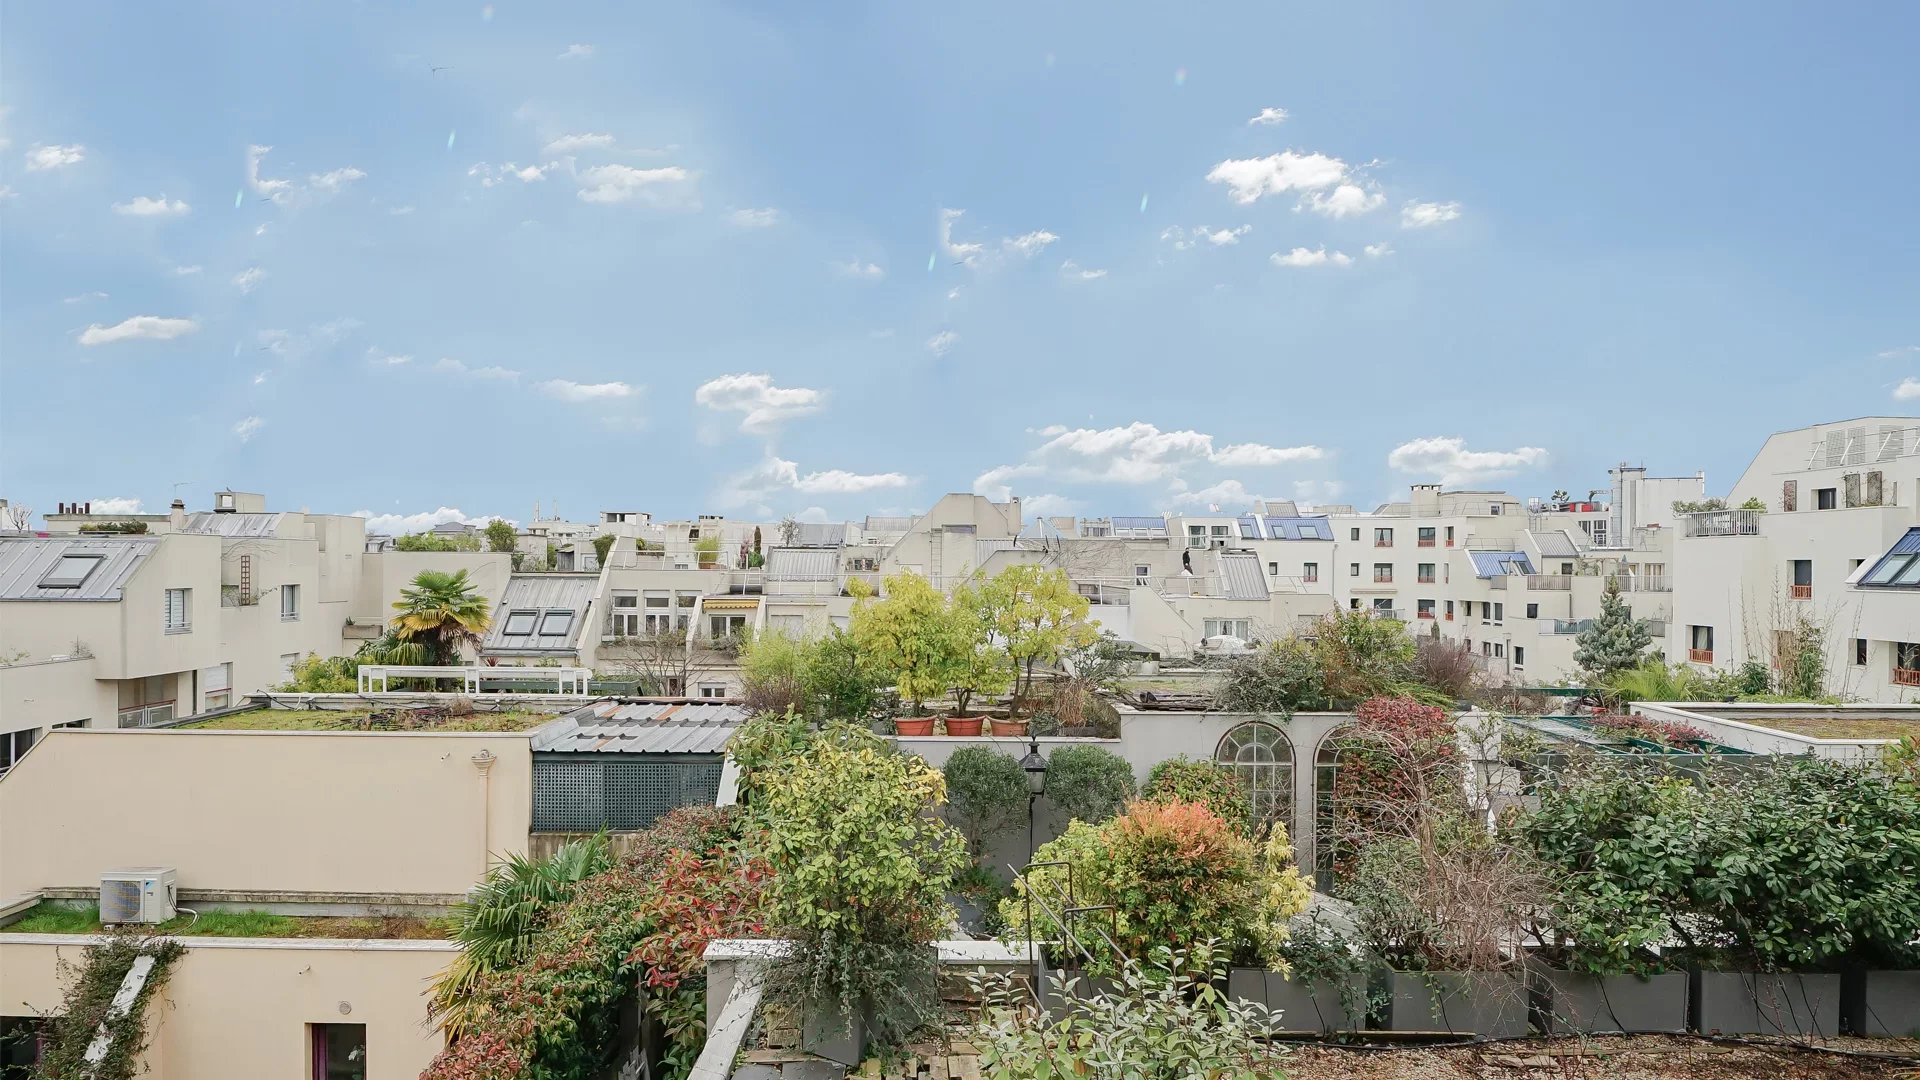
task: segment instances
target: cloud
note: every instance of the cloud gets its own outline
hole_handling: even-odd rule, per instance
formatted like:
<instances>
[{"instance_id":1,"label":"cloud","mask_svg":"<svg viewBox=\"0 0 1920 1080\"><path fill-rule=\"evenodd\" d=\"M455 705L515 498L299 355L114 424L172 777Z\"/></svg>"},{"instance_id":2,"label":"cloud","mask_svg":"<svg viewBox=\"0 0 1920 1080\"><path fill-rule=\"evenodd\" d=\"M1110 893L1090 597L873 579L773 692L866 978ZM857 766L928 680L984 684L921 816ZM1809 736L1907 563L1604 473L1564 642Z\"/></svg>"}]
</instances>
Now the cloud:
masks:
<instances>
[{"instance_id":1,"label":"cloud","mask_svg":"<svg viewBox=\"0 0 1920 1080\"><path fill-rule=\"evenodd\" d=\"M354 167L346 167L319 174L310 175L309 184L313 189L329 194L335 194L347 184L364 178L368 175L363 171Z\"/></svg>"},{"instance_id":2,"label":"cloud","mask_svg":"<svg viewBox=\"0 0 1920 1080\"><path fill-rule=\"evenodd\" d=\"M1312 191L1301 204L1316 213L1337 219L1369 212L1384 204L1385 196L1376 192L1370 193L1356 184L1339 184L1330 195Z\"/></svg>"},{"instance_id":3,"label":"cloud","mask_svg":"<svg viewBox=\"0 0 1920 1080\"><path fill-rule=\"evenodd\" d=\"M580 59L589 59L594 55L595 49L593 45L576 43L571 45L555 58L559 60Z\"/></svg>"},{"instance_id":4,"label":"cloud","mask_svg":"<svg viewBox=\"0 0 1920 1080\"><path fill-rule=\"evenodd\" d=\"M174 276L188 276L201 273L203 268L198 265L184 265L180 266L176 266L169 272Z\"/></svg>"},{"instance_id":5,"label":"cloud","mask_svg":"<svg viewBox=\"0 0 1920 1080\"><path fill-rule=\"evenodd\" d=\"M564 135L548 143L542 150L542 155L548 157L559 157L573 154L585 149L605 149L613 146L614 138L611 134L584 133Z\"/></svg>"},{"instance_id":6,"label":"cloud","mask_svg":"<svg viewBox=\"0 0 1920 1080\"><path fill-rule=\"evenodd\" d=\"M857 258L844 263L834 262L829 264L839 275L864 280L879 280L885 277L884 269L873 263L861 263Z\"/></svg>"},{"instance_id":7,"label":"cloud","mask_svg":"<svg viewBox=\"0 0 1920 1080\"><path fill-rule=\"evenodd\" d=\"M910 486L912 482L907 475L896 472L861 474L837 469L801 474L795 462L769 454L757 467L733 478L726 485L722 498L731 505L743 505L764 499L771 493L787 490L816 495L849 495Z\"/></svg>"},{"instance_id":8,"label":"cloud","mask_svg":"<svg viewBox=\"0 0 1920 1080\"><path fill-rule=\"evenodd\" d=\"M1366 245L1363 250L1367 256L1376 258L1386 256L1394 253L1386 241L1376 244Z\"/></svg>"},{"instance_id":9,"label":"cloud","mask_svg":"<svg viewBox=\"0 0 1920 1080\"><path fill-rule=\"evenodd\" d=\"M1239 227L1214 230L1210 226L1202 225L1186 229L1176 226L1165 229L1161 234L1161 239L1170 241L1176 250L1185 250L1198 247L1203 240L1214 247L1237 245L1239 238L1252 230L1250 223Z\"/></svg>"},{"instance_id":10,"label":"cloud","mask_svg":"<svg viewBox=\"0 0 1920 1080\"><path fill-rule=\"evenodd\" d=\"M468 176L479 176L483 187L491 187L504 182L509 177L528 183L545 180L547 172L560 167L557 162L539 166L520 167L514 161L495 166L480 161L468 169Z\"/></svg>"},{"instance_id":11,"label":"cloud","mask_svg":"<svg viewBox=\"0 0 1920 1080\"><path fill-rule=\"evenodd\" d=\"M355 511L351 516L365 518L365 529L368 534L397 535L428 530L438 525L455 522L481 527L492 521L496 517L469 517L457 508L441 507L434 511L403 515L388 513L377 515L368 510Z\"/></svg>"},{"instance_id":12,"label":"cloud","mask_svg":"<svg viewBox=\"0 0 1920 1080\"><path fill-rule=\"evenodd\" d=\"M1232 159L1220 162L1206 176L1207 181L1227 184L1230 196L1236 203L1251 204L1263 196L1291 191L1314 191L1337 185L1348 179L1349 171L1344 161L1318 153L1302 154L1290 150L1264 158Z\"/></svg>"},{"instance_id":13,"label":"cloud","mask_svg":"<svg viewBox=\"0 0 1920 1080\"><path fill-rule=\"evenodd\" d=\"M269 276L268 272L258 267L250 267L235 275L231 282L239 288L243 295L251 293L257 286Z\"/></svg>"},{"instance_id":14,"label":"cloud","mask_svg":"<svg viewBox=\"0 0 1920 1080\"><path fill-rule=\"evenodd\" d=\"M283 329L269 329L261 331L256 335L263 351L268 351L288 362L298 361L315 352L324 350L338 343L361 326L360 320L350 316L344 316L325 323L311 325L305 333L296 333Z\"/></svg>"},{"instance_id":15,"label":"cloud","mask_svg":"<svg viewBox=\"0 0 1920 1080\"><path fill-rule=\"evenodd\" d=\"M1266 107L1258 114L1247 121L1248 126L1272 126L1281 124L1290 117L1286 109L1275 107Z\"/></svg>"},{"instance_id":16,"label":"cloud","mask_svg":"<svg viewBox=\"0 0 1920 1080\"><path fill-rule=\"evenodd\" d=\"M1920 379L1912 377L1906 377L1893 390L1893 399L1903 401L1920 399Z\"/></svg>"},{"instance_id":17,"label":"cloud","mask_svg":"<svg viewBox=\"0 0 1920 1080\"><path fill-rule=\"evenodd\" d=\"M1013 239L1003 241L1004 247L1010 252L1029 258L1037 254L1049 245L1059 240L1058 236L1044 230L1037 230Z\"/></svg>"},{"instance_id":18,"label":"cloud","mask_svg":"<svg viewBox=\"0 0 1920 1080\"><path fill-rule=\"evenodd\" d=\"M264 421L258 416L248 416L233 425L232 430L242 443L250 441L264 425Z\"/></svg>"},{"instance_id":19,"label":"cloud","mask_svg":"<svg viewBox=\"0 0 1920 1080\"><path fill-rule=\"evenodd\" d=\"M470 368L461 361L453 358L444 357L435 362L435 371L477 379L488 380L515 381L521 376L519 371L497 366Z\"/></svg>"},{"instance_id":20,"label":"cloud","mask_svg":"<svg viewBox=\"0 0 1920 1080\"><path fill-rule=\"evenodd\" d=\"M163 193L158 199L139 195L127 203L116 203L111 207L115 212L123 215L143 217L177 217L187 214L192 208L182 200L169 201Z\"/></svg>"},{"instance_id":21,"label":"cloud","mask_svg":"<svg viewBox=\"0 0 1920 1080\"><path fill-rule=\"evenodd\" d=\"M366 356L369 362L395 366L409 364L414 358L411 354L399 355L387 353L377 347L369 347Z\"/></svg>"},{"instance_id":22,"label":"cloud","mask_svg":"<svg viewBox=\"0 0 1920 1080\"><path fill-rule=\"evenodd\" d=\"M830 522L830 516L823 506L809 506L795 515L795 519L803 523L824 524Z\"/></svg>"},{"instance_id":23,"label":"cloud","mask_svg":"<svg viewBox=\"0 0 1920 1080\"><path fill-rule=\"evenodd\" d=\"M966 243L955 241L952 236L954 222L964 215L964 210L942 208L939 213L938 226L938 240L941 251L951 259L970 264L984 253L984 246L977 243Z\"/></svg>"},{"instance_id":24,"label":"cloud","mask_svg":"<svg viewBox=\"0 0 1920 1080\"><path fill-rule=\"evenodd\" d=\"M1109 272L1105 269L1084 269L1071 258L1063 262L1060 268L1062 275L1070 279L1086 281L1104 278Z\"/></svg>"},{"instance_id":25,"label":"cloud","mask_svg":"<svg viewBox=\"0 0 1920 1080\"><path fill-rule=\"evenodd\" d=\"M1879 352L1875 355L1880 359L1896 359L1916 356L1920 356L1920 345L1907 345Z\"/></svg>"},{"instance_id":26,"label":"cloud","mask_svg":"<svg viewBox=\"0 0 1920 1080\"><path fill-rule=\"evenodd\" d=\"M1295 248L1285 255L1275 253L1270 256L1270 261L1277 266L1305 267L1330 264L1343 266L1351 264L1353 260L1350 256L1338 251L1330 253L1323 246L1317 249Z\"/></svg>"},{"instance_id":27,"label":"cloud","mask_svg":"<svg viewBox=\"0 0 1920 1080\"><path fill-rule=\"evenodd\" d=\"M91 513L106 515L132 515L140 513L142 500L138 498L120 497L94 498L88 504Z\"/></svg>"},{"instance_id":28,"label":"cloud","mask_svg":"<svg viewBox=\"0 0 1920 1080\"><path fill-rule=\"evenodd\" d=\"M81 332L78 341L83 347L138 339L167 340L197 331L200 325L196 319L143 315L131 317L111 327L94 323Z\"/></svg>"},{"instance_id":29,"label":"cloud","mask_svg":"<svg viewBox=\"0 0 1920 1080\"><path fill-rule=\"evenodd\" d=\"M635 389L625 382L616 381L594 384L585 384L563 379L551 379L537 384L537 389L548 395L567 402L578 403L629 397L636 393Z\"/></svg>"},{"instance_id":30,"label":"cloud","mask_svg":"<svg viewBox=\"0 0 1920 1080\"><path fill-rule=\"evenodd\" d=\"M1082 504L1076 500L1056 494L1048 493L1022 497L1022 512L1039 516L1068 515L1075 514Z\"/></svg>"},{"instance_id":31,"label":"cloud","mask_svg":"<svg viewBox=\"0 0 1920 1080\"><path fill-rule=\"evenodd\" d=\"M824 396L820 391L803 387L781 388L774 385L770 374L724 374L697 387L694 396L696 404L718 411L738 411L744 414L740 428L744 432L759 434L771 432L787 420L816 412L823 406Z\"/></svg>"},{"instance_id":32,"label":"cloud","mask_svg":"<svg viewBox=\"0 0 1920 1080\"><path fill-rule=\"evenodd\" d=\"M258 196L278 202L292 187L291 180L263 178L259 175L262 161L273 146L254 144L247 148L245 165L246 181L250 189Z\"/></svg>"},{"instance_id":33,"label":"cloud","mask_svg":"<svg viewBox=\"0 0 1920 1080\"><path fill-rule=\"evenodd\" d=\"M768 207L759 209L748 208L735 210L727 215L729 221L736 226L752 228L765 228L777 224L780 215L777 208Z\"/></svg>"},{"instance_id":34,"label":"cloud","mask_svg":"<svg viewBox=\"0 0 1920 1080\"><path fill-rule=\"evenodd\" d=\"M1052 476L1080 482L1145 483L1178 480L1180 472L1194 466L1265 467L1322 460L1327 453L1315 445L1281 448L1255 443L1239 443L1216 448L1214 436L1191 430L1164 432L1152 424L1138 421L1126 426L1104 429L1049 427L1037 433L1048 439L1020 464L998 466L975 479L974 492L1004 499L1011 490L1011 481L1025 477Z\"/></svg>"},{"instance_id":35,"label":"cloud","mask_svg":"<svg viewBox=\"0 0 1920 1080\"><path fill-rule=\"evenodd\" d=\"M1207 241L1215 246L1233 245L1238 243L1239 237L1250 232L1252 227L1249 223L1234 229L1225 229L1209 232L1205 226L1200 227L1198 231L1205 234Z\"/></svg>"},{"instance_id":36,"label":"cloud","mask_svg":"<svg viewBox=\"0 0 1920 1080\"><path fill-rule=\"evenodd\" d=\"M623 165L614 164L593 167L582 171L578 177L584 185L577 193L582 201L601 203L616 203L628 201L636 197L653 198L652 191L656 185L677 183L687 180L689 175L685 169L675 166L642 170Z\"/></svg>"},{"instance_id":37,"label":"cloud","mask_svg":"<svg viewBox=\"0 0 1920 1080\"><path fill-rule=\"evenodd\" d=\"M926 346L936 357L943 357L960 341L960 336L955 332L948 330L943 330L928 339Z\"/></svg>"},{"instance_id":38,"label":"cloud","mask_svg":"<svg viewBox=\"0 0 1920 1080\"><path fill-rule=\"evenodd\" d=\"M1250 494L1240 480L1228 479L1203 489L1180 492L1172 496L1175 504L1218 506L1225 510L1237 510L1254 502L1257 497Z\"/></svg>"},{"instance_id":39,"label":"cloud","mask_svg":"<svg viewBox=\"0 0 1920 1080\"><path fill-rule=\"evenodd\" d=\"M1321 481L1304 480L1295 482L1292 486L1294 498L1303 503L1325 502L1339 497L1344 492L1344 485L1338 480Z\"/></svg>"},{"instance_id":40,"label":"cloud","mask_svg":"<svg viewBox=\"0 0 1920 1080\"><path fill-rule=\"evenodd\" d=\"M27 151L25 158L25 169L30 172L43 171L61 168L81 162L85 156L85 146L78 144L45 146L37 145Z\"/></svg>"},{"instance_id":41,"label":"cloud","mask_svg":"<svg viewBox=\"0 0 1920 1080\"><path fill-rule=\"evenodd\" d=\"M905 474L894 472L875 474L858 474L843 470L831 469L800 476L792 485L796 490L811 494L855 494L884 489L907 487L911 482Z\"/></svg>"},{"instance_id":42,"label":"cloud","mask_svg":"<svg viewBox=\"0 0 1920 1080\"><path fill-rule=\"evenodd\" d=\"M263 370L257 373L252 381L254 385L259 385L264 384L267 380L269 375L268 371Z\"/></svg>"},{"instance_id":43,"label":"cloud","mask_svg":"<svg viewBox=\"0 0 1920 1080\"><path fill-rule=\"evenodd\" d=\"M1457 202L1440 203L1436 202L1409 203L1402 208L1402 228L1424 228L1455 220L1461 216L1461 204Z\"/></svg>"},{"instance_id":44,"label":"cloud","mask_svg":"<svg viewBox=\"0 0 1920 1080\"><path fill-rule=\"evenodd\" d=\"M953 236L954 223L965 214L963 210L944 208L939 211L938 236L939 248L949 259L974 268L979 268L995 264L1002 258L1012 256L1030 259L1061 238L1047 230L1035 230L1016 237L1002 239L991 253L985 243L957 241Z\"/></svg>"},{"instance_id":45,"label":"cloud","mask_svg":"<svg viewBox=\"0 0 1920 1080\"><path fill-rule=\"evenodd\" d=\"M351 166L309 175L307 187L301 188L292 181L282 178L267 178L259 175L264 158L273 149L271 145L252 144L247 147L245 159L245 177L248 188L257 196L281 205L304 203L316 196L326 198L336 195L348 184L366 177L368 173Z\"/></svg>"},{"instance_id":46,"label":"cloud","mask_svg":"<svg viewBox=\"0 0 1920 1080\"><path fill-rule=\"evenodd\" d=\"M1470 483L1500 477L1521 469L1538 467L1548 460L1548 450L1536 447L1520 447L1510 451L1469 451L1460 437L1430 437L1411 440L1393 449L1387 457L1388 466L1398 471L1421 476L1436 476L1442 484Z\"/></svg>"},{"instance_id":47,"label":"cloud","mask_svg":"<svg viewBox=\"0 0 1920 1080\"><path fill-rule=\"evenodd\" d=\"M108 293L97 291L93 291L62 299L64 303L72 304L107 299Z\"/></svg>"}]
</instances>

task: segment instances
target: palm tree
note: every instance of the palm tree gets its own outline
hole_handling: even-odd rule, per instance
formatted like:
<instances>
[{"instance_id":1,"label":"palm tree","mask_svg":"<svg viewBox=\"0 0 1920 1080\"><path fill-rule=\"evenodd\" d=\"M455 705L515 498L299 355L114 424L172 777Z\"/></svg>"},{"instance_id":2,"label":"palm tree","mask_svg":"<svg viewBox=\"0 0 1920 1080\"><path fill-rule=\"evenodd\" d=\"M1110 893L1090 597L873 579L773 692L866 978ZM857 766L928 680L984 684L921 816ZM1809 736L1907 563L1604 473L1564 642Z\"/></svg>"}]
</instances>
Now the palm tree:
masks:
<instances>
[{"instance_id":1,"label":"palm tree","mask_svg":"<svg viewBox=\"0 0 1920 1080\"><path fill-rule=\"evenodd\" d=\"M457 661L463 645L477 645L490 623L489 601L474 589L464 569L451 574L434 571L421 571L393 605L398 614L390 622L397 637L426 646L432 664L441 665Z\"/></svg>"}]
</instances>

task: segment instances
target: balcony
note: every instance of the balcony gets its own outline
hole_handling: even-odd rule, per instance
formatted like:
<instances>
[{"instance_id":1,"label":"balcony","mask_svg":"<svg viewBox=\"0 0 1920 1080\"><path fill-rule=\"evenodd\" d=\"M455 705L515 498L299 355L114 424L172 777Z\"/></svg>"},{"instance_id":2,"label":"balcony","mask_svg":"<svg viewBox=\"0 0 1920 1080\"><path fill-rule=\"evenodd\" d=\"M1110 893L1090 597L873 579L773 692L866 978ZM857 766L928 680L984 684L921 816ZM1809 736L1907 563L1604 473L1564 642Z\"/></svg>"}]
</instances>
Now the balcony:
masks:
<instances>
[{"instance_id":1,"label":"balcony","mask_svg":"<svg viewBox=\"0 0 1920 1080\"><path fill-rule=\"evenodd\" d=\"M1400 609L1381 608L1376 607L1368 610L1374 617L1384 619L1391 619L1399 621L1405 621L1404 612Z\"/></svg>"},{"instance_id":2,"label":"balcony","mask_svg":"<svg viewBox=\"0 0 1920 1080\"><path fill-rule=\"evenodd\" d=\"M1813 586L1794 584L1789 586L1789 598L1796 600L1811 600L1813 596Z\"/></svg>"},{"instance_id":3,"label":"balcony","mask_svg":"<svg viewBox=\"0 0 1920 1080\"><path fill-rule=\"evenodd\" d=\"M1391 548L1393 544L1392 540L1379 539L1375 539L1374 544L1375 548Z\"/></svg>"},{"instance_id":4,"label":"balcony","mask_svg":"<svg viewBox=\"0 0 1920 1080\"><path fill-rule=\"evenodd\" d=\"M1761 511L1734 509L1689 514L1685 515L1685 537L1728 536L1743 536L1758 535Z\"/></svg>"},{"instance_id":5,"label":"balcony","mask_svg":"<svg viewBox=\"0 0 1920 1080\"><path fill-rule=\"evenodd\" d=\"M1646 575L1638 576L1621 574L1613 575L1611 579L1621 593L1644 592L1672 592L1671 578L1664 575Z\"/></svg>"},{"instance_id":6,"label":"balcony","mask_svg":"<svg viewBox=\"0 0 1920 1080\"><path fill-rule=\"evenodd\" d=\"M1423 538L1417 540L1417 546L1430 548L1436 546L1436 541L1432 538Z\"/></svg>"},{"instance_id":7,"label":"balcony","mask_svg":"<svg viewBox=\"0 0 1920 1080\"><path fill-rule=\"evenodd\" d=\"M1435 614L1431 609L1417 610L1416 616L1418 619L1431 620L1435 619Z\"/></svg>"},{"instance_id":8,"label":"balcony","mask_svg":"<svg viewBox=\"0 0 1920 1080\"><path fill-rule=\"evenodd\" d=\"M174 717L175 701L170 701L150 703L139 707L119 710L117 724L120 729L150 727L171 721Z\"/></svg>"},{"instance_id":9,"label":"balcony","mask_svg":"<svg viewBox=\"0 0 1920 1080\"><path fill-rule=\"evenodd\" d=\"M1688 651L1688 658L1691 662L1702 663L1713 663L1713 649L1706 649L1690 648Z\"/></svg>"},{"instance_id":10,"label":"balcony","mask_svg":"<svg viewBox=\"0 0 1920 1080\"><path fill-rule=\"evenodd\" d=\"M1892 671L1892 682L1896 685L1920 687L1920 669L1911 669L1895 667Z\"/></svg>"},{"instance_id":11,"label":"balcony","mask_svg":"<svg viewBox=\"0 0 1920 1080\"><path fill-rule=\"evenodd\" d=\"M1576 635L1588 629L1592 624L1592 619L1572 620L1552 619L1550 620L1538 620L1544 624L1551 623L1550 633L1554 635Z\"/></svg>"},{"instance_id":12,"label":"balcony","mask_svg":"<svg viewBox=\"0 0 1920 1080\"><path fill-rule=\"evenodd\" d=\"M1557 574L1534 574L1526 575L1527 589L1535 591L1571 591L1573 575Z\"/></svg>"}]
</instances>

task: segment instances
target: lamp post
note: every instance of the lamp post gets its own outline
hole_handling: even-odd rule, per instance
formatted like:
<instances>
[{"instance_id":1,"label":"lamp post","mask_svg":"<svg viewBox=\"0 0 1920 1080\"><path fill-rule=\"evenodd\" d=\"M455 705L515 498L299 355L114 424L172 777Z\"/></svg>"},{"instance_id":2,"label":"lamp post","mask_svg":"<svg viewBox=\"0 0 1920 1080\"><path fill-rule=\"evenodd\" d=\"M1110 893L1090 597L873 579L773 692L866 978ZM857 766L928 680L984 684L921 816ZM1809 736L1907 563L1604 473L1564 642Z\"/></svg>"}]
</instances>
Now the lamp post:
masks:
<instances>
[{"instance_id":1,"label":"lamp post","mask_svg":"<svg viewBox=\"0 0 1920 1080\"><path fill-rule=\"evenodd\" d=\"M1031 736L1028 753L1020 760L1020 766L1026 774L1029 794L1028 835L1028 861L1031 865L1035 847L1035 809L1037 800L1045 791L1046 759L1040 754L1036 736Z\"/></svg>"}]
</instances>

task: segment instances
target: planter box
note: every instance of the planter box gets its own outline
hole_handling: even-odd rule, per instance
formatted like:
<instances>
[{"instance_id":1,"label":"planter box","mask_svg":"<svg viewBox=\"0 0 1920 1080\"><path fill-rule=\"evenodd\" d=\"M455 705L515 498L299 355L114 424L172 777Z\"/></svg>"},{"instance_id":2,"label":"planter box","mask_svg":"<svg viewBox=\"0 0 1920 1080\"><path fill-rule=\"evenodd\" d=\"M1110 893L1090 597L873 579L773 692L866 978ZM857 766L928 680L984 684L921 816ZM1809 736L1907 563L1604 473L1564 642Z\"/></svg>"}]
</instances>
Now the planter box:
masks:
<instances>
[{"instance_id":1,"label":"planter box","mask_svg":"<svg viewBox=\"0 0 1920 1080\"><path fill-rule=\"evenodd\" d=\"M1287 1031L1326 1032L1359 1030L1363 1025L1365 1006L1365 976L1357 973L1336 982L1321 981L1309 983L1297 982L1278 972L1259 969L1233 968L1229 976L1229 993L1232 997L1262 1003L1277 1014L1281 1028Z\"/></svg>"},{"instance_id":2,"label":"planter box","mask_svg":"<svg viewBox=\"0 0 1920 1080\"><path fill-rule=\"evenodd\" d=\"M1388 1030L1467 1033L1499 1038L1521 1037L1529 1034L1529 1000L1523 980L1516 974L1485 972L1388 972L1390 996L1386 1026Z\"/></svg>"},{"instance_id":3,"label":"planter box","mask_svg":"<svg viewBox=\"0 0 1920 1080\"><path fill-rule=\"evenodd\" d=\"M1853 971L1844 976L1842 984L1842 1026L1849 1034L1873 1037L1920 1038L1920 971Z\"/></svg>"},{"instance_id":4,"label":"planter box","mask_svg":"<svg viewBox=\"0 0 1920 1080\"><path fill-rule=\"evenodd\" d=\"M1539 976L1550 1034L1635 1033L1685 1032L1687 1025L1689 1001L1687 973L1669 972L1643 978L1632 975L1604 977L1559 970L1548 970Z\"/></svg>"},{"instance_id":5,"label":"planter box","mask_svg":"<svg viewBox=\"0 0 1920 1080\"><path fill-rule=\"evenodd\" d=\"M1695 971L1691 972L1691 1019L1693 1028L1701 1033L1832 1036L1838 1033L1842 979L1839 974L1792 974Z\"/></svg>"}]
</instances>

